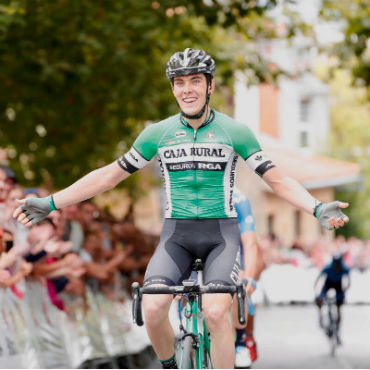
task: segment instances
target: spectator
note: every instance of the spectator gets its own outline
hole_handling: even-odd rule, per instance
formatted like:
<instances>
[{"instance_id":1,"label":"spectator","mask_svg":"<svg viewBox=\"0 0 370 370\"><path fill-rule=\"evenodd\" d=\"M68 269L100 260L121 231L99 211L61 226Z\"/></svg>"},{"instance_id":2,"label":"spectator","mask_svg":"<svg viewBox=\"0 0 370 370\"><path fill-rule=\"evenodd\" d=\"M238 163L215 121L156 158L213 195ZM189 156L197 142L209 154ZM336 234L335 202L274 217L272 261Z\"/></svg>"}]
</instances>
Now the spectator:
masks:
<instances>
[{"instance_id":1,"label":"spectator","mask_svg":"<svg viewBox=\"0 0 370 370\"><path fill-rule=\"evenodd\" d=\"M106 261L102 254L102 237L100 233L95 231L92 231L85 235L84 245L81 254L81 258L84 262L84 265L86 269L86 275L90 277L95 278L102 281L107 281L112 275L114 271L118 266L127 256L127 252L123 251L117 251L113 257Z\"/></svg>"},{"instance_id":2,"label":"spectator","mask_svg":"<svg viewBox=\"0 0 370 370\"><path fill-rule=\"evenodd\" d=\"M64 221L63 226L63 233L61 239L65 241L72 241L72 251L79 253L82 247L84 236L83 231L81 225L78 221L78 211L79 207L75 204L64 208L60 210L62 219Z\"/></svg>"},{"instance_id":3,"label":"spectator","mask_svg":"<svg viewBox=\"0 0 370 370\"><path fill-rule=\"evenodd\" d=\"M0 286L4 288L11 287L14 293L18 296L22 296L21 292L20 292L13 286L18 282L24 277L29 275L32 270L32 265L21 258L10 261L12 262L8 264L6 271L0 269L1 273ZM0 252L1 257L10 254L14 244L14 239L12 231L6 229L2 229L1 235Z\"/></svg>"},{"instance_id":4,"label":"spectator","mask_svg":"<svg viewBox=\"0 0 370 370\"><path fill-rule=\"evenodd\" d=\"M134 280L141 283L143 279L146 267L158 241L158 237L146 234L137 229L133 222L125 219L114 224L113 229L114 237L122 246L127 252L129 256L119 265L121 273L129 279L129 283Z\"/></svg>"},{"instance_id":5,"label":"spectator","mask_svg":"<svg viewBox=\"0 0 370 370\"><path fill-rule=\"evenodd\" d=\"M6 215L6 206L5 202L8 197L9 193L12 189L16 181L16 179L13 172L9 167L1 166L0 167L0 227L4 223Z\"/></svg>"},{"instance_id":6,"label":"spectator","mask_svg":"<svg viewBox=\"0 0 370 370\"><path fill-rule=\"evenodd\" d=\"M91 201L87 200L78 204L78 222L79 220L81 226L84 233L90 231L93 221L99 217L99 212L97 208Z\"/></svg>"}]
</instances>

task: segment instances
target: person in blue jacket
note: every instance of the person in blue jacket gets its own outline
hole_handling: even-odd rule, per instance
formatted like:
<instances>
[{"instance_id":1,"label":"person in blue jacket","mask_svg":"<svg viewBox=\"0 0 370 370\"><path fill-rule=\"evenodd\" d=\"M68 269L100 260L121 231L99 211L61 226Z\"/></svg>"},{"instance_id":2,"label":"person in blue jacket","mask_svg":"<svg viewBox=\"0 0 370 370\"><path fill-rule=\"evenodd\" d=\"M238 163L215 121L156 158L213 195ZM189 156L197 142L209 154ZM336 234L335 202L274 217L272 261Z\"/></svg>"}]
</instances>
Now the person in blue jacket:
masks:
<instances>
[{"instance_id":1,"label":"person in blue jacket","mask_svg":"<svg viewBox=\"0 0 370 370\"><path fill-rule=\"evenodd\" d=\"M336 293L337 318L338 322L338 332L341 320L341 306L343 305L345 298L345 291L349 288L350 284L349 272L350 270L344 263L342 254L334 254L330 263L324 267L317 278L315 282L315 289L317 285L320 278L325 277L324 283L320 293L316 298L316 303L319 309L319 318L320 326L323 326L322 308L323 302L327 294L330 289L334 289ZM338 336L337 340L339 345L341 342L339 336Z\"/></svg>"},{"instance_id":2,"label":"person in blue jacket","mask_svg":"<svg viewBox=\"0 0 370 370\"><path fill-rule=\"evenodd\" d=\"M259 277L264 268L264 263L261 251L258 245L255 230L255 222L250 201L247 196L242 193L236 188L233 194L233 202L237 215L241 238L240 249L240 260L241 270L239 276L240 280L247 277L256 281ZM236 337L235 342L235 368L248 368L257 358L257 348L253 333L254 325L254 316L248 314L246 327L241 327L237 320L236 311L236 300L233 308L233 319ZM248 284L246 288L246 292L251 295L254 291L253 284Z\"/></svg>"}]
</instances>

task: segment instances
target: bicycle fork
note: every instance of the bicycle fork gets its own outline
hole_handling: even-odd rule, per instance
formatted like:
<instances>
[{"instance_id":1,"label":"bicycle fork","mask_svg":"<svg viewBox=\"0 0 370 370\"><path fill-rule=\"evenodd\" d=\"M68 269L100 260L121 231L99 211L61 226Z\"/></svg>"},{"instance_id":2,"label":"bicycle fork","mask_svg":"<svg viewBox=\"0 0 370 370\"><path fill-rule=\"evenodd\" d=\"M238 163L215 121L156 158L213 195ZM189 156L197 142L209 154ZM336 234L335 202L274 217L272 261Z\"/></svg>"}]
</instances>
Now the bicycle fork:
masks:
<instances>
[{"instance_id":1,"label":"bicycle fork","mask_svg":"<svg viewBox=\"0 0 370 370\"><path fill-rule=\"evenodd\" d=\"M189 297L184 310L184 315L186 320L185 329L182 323L180 327L183 333L183 339L187 336L191 336L193 340L193 344L194 356L196 368L204 368L204 360L207 352L210 353L210 343L203 314L198 307L199 307L199 303L196 301L195 297Z\"/></svg>"}]
</instances>

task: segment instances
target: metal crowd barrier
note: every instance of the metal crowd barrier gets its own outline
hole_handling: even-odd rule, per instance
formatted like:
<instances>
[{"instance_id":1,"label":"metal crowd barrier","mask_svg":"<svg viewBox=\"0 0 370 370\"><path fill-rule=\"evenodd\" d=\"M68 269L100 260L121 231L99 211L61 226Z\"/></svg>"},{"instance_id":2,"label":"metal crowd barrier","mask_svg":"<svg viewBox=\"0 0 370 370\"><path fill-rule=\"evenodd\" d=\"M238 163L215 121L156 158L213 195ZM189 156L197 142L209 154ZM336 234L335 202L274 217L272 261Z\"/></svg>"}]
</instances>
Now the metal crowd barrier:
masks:
<instances>
[{"instance_id":1,"label":"metal crowd barrier","mask_svg":"<svg viewBox=\"0 0 370 370\"><path fill-rule=\"evenodd\" d=\"M145 367L143 361L151 361L150 341L144 329L133 325L131 317L131 300L128 296L121 301L109 299L92 287L87 286L86 298L63 293L59 294L68 310L68 314L55 307L51 302L48 294L47 287L36 281L23 282L20 287L23 292L23 298L19 298L9 289L0 289L0 368L115 368L122 368Z\"/></svg>"}]
</instances>

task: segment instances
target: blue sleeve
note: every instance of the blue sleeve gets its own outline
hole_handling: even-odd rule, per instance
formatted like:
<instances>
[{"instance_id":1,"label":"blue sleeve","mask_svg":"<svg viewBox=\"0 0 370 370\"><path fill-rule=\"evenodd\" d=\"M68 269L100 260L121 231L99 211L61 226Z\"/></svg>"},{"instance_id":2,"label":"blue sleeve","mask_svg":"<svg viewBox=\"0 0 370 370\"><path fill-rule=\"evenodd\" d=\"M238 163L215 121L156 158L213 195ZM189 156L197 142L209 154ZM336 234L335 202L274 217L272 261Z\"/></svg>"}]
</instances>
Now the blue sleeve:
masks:
<instances>
[{"instance_id":1,"label":"blue sleeve","mask_svg":"<svg viewBox=\"0 0 370 370\"><path fill-rule=\"evenodd\" d=\"M255 232L255 222L252 211L250 202L248 198L240 193L236 192L233 196L234 202L234 207L237 213L238 223L239 223L240 233L242 234L246 232Z\"/></svg>"}]
</instances>

